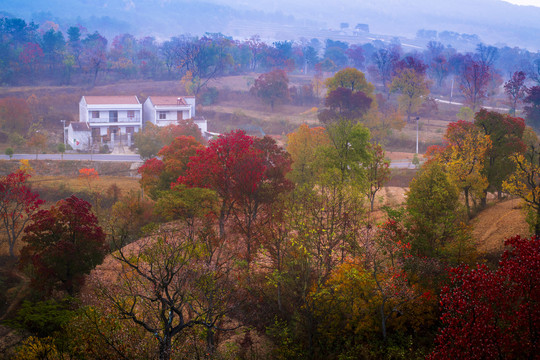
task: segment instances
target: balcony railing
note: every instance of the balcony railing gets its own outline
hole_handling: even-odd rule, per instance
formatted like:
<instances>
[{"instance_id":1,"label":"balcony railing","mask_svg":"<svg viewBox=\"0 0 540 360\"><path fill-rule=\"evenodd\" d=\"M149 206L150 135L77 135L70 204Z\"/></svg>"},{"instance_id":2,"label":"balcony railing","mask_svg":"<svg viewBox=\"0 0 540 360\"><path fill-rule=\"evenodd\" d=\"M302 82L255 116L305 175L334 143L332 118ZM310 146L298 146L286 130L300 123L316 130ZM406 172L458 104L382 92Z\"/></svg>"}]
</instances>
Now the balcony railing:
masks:
<instances>
[{"instance_id":1,"label":"balcony railing","mask_svg":"<svg viewBox=\"0 0 540 360\"><path fill-rule=\"evenodd\" d=\"M125 117L111 118L107 117L93 118L89 118L89 122L92 123L140 123L141 117L139 116L135 116L133 117Z\"/></svg>"}]
</instances>

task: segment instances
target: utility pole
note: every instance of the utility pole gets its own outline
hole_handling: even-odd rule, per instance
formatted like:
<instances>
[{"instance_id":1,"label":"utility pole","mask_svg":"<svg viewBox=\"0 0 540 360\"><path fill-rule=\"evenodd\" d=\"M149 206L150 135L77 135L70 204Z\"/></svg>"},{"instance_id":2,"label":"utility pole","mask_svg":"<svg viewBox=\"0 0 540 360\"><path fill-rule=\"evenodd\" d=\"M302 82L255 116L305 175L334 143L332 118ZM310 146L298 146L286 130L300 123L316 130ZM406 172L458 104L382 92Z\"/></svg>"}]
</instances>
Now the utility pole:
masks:
<instances>
[{"instance_id":1,"label":"utility pole","mask_svg":"<svg viewBox=\"0 0 540 360\"><path fill-rule=\"evenodd\" d=\"M452 80L451 86L450 99L450 105L452 102L453 97L453 93L454 83L455 75L453 75Z\"/></svg>"},{"instance_id":2,"label":"utility pole","mask_svg":"<svg viewBox=\"0 0 540 360\"><path fill-rule=\"evenodd\" d=\"M416 154L418 154L419 148L419 118L417 115L416 120L417 125L416 128Z\"/></svg>"},{"instance_id":3,"label":"utility pole","mask_svg":"<svg viewBox=\"0 0 540 360\"><path fill-rule=\"evenodd\" d=\"M63 137L63 141L65 147L66 145L65 129L65 124L66 120L59 120L61 121L63 125L62 129Z\"/></svg>"}]
</instances>

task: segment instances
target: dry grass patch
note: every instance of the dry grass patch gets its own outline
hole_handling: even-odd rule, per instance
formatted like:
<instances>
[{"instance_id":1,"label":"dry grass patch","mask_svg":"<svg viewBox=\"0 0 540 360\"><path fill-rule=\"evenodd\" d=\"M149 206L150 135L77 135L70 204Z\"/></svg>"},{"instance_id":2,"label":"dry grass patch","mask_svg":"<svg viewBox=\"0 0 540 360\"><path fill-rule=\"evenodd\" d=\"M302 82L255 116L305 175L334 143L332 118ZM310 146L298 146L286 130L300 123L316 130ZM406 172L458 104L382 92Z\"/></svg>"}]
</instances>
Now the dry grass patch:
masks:
<instances>
[{"instance_id":1,"label":"dry grass patch","mask_svg":"<svg viewBox=\"0 0 540 360\"><path fill-rule=\"evenodd\" d=\"M97 179L90 181L90 189L87 181L78 177L62 176L42 176L36 175L29 180L30 184L37 188L44 187L52 188L65 187L74 191L79 191L90 190L100 192L104 192L114 185L118 186L123 194L125 194L131 191L140 191L141 187L138 179L133 177L111 176L101 176Z\"/></svg>"},{"instance_id":2,"label":"dry grass patch","mask_svg":"<svg viewBox=\"0 0 540 360\"><path fill-rule=\"evenodd\" d=\"M528 225L525 220L525 213L523 208L521 199L511 199L492 204L486 209L481 212L473 219L471 223L473 227L473 237L477 243L477 248L479 252L485 254L493 252L502 252L504 247L504 240L517 234L527 237L531 235Z\"/></svg>"}]
</instances>

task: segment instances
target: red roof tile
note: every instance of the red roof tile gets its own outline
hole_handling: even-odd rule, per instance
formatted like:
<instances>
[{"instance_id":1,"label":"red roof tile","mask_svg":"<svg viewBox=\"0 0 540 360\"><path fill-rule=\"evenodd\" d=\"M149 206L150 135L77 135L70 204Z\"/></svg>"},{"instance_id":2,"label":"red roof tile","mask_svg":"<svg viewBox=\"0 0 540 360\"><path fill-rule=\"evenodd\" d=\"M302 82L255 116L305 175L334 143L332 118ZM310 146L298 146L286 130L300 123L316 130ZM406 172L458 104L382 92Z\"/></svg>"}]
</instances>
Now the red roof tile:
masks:
<instances>
[{"instance_id":1,"label":"red roof tile","mask_svg":"<svg viewBox=\"0 0 540 360\"><path fill-rule=\"evenodd\" d=\"M173 105L180 105L184 106L188 105L184 98L185 97L175 96L151 96L148 98L150 98L153 104L158 106Z\"/></svg>"},{"instance_id":2,"label":"red roof tile","mask_svg":"<svg viewBox=\"0 0 540 360\"><path fill-rule=\"evenodd\" d=\"M86 103L90 105L110 105L119 104L123 105L127 104L131 105L140 104L139 99L134 95L129 96L84 96Z\"/></svg>"}]
</instances>

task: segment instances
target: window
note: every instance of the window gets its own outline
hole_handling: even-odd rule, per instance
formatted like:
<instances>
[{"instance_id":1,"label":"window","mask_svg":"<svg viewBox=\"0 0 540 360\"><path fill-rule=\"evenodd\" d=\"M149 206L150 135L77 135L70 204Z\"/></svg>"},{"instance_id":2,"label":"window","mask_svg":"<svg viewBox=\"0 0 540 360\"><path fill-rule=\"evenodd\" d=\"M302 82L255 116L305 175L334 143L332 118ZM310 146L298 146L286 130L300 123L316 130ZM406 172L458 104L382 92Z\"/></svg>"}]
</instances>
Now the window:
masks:
<instances>
[{"instance_id":1,"label":"window","mask_svg":"<svg viewBox=\"0 0 540 360\"><path fill-rule=\"evenodd\" d=\"M133 134L134 132L134 127L126 127L126 133L129 134Z\"/></svg>"},{"instance_id":2,"label":"window","mask_svg":"<svg viewBox=\"0 0 540 360\"><path fill-rule=\"evenodd\" d=\"M133 119L135 117L135 113L134 110L128 110L127 112L127 116L129 119Z\"/></svg>"},{"instance_id":3,"label":"window","mask_svg":"<svg viewBox=\"0 0 540 360\"><path fill-rule=\"evenodd\" d=\"M92 111L92 118L96 119L99 118L100 118L100 112L98 111Z\"/></svg>"},{"instance_id":4,"label":"window","mask_svg":"<svg viewBox=\"0 0 540 360\"><path fill-rule=\"evenodd\" d=\"M168 117L166 116L167 114L168 113L161 111L157 114L159 114L159 118L160 120L164 120Z\"/></svg>"}]
</instances>

